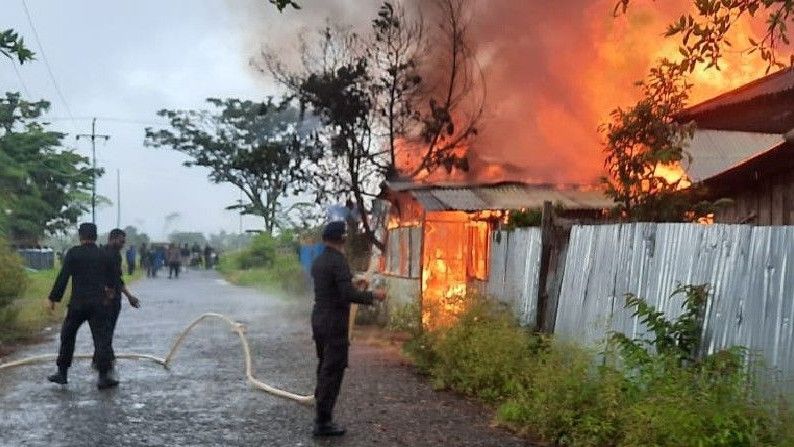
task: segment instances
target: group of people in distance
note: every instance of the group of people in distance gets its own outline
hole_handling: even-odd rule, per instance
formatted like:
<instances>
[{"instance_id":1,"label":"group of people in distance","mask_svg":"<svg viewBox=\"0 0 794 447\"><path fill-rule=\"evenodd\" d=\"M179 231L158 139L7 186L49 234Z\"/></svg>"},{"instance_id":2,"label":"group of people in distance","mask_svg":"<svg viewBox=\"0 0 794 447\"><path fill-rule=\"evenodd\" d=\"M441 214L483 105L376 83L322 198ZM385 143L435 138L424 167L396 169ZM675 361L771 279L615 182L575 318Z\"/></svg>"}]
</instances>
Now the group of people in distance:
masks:
<instances>
[{"instance_id":1,"label":"group of people in distance","mask_svg":"<svg viewBox=\"0 0 794 447\"><path fill-rule=\"evenodd\" d=\"M121 251L126 242L126 233L120 229L114 229L109 234L106 247L97 246L97 226L91 223L82 223L78 230L80 244L69 249L64 256L62 265L48 298L49 310L54 310L57 303L62 300L68 283L71 278L71 295L60 335L61 344L56 362L58 372L48 377L49 381L64 385L68 383L68 371L72 363L77 332L84 322L88 322L92 335L94 346L94 356L93 363L99 374L97 386L100 390L117 386L119 382L113 373L113 365L115 358L112 344L114 331L121 307L121 296L125 295L133 308L140 308L140 300L127 289L123 279Z\"/></svg>"},{"instance_id":2,"label":"group of people in distance","mask_svg":"<svg viewBox=\"0 0 794 447\"><path fill-rule=\"evenodd\" d=\"M146 271L147 277L157 277L160 268L168 267L168 278L178 278L183 266L197 266L202 264L209 270L215 263L216 252L211 247L207 246L202 250L198 244L194 244L192 248L186 243L181 246L174 243L149 245L142 243L138 252L133 252L133 246L127 252L127 264L131 272L134 268L135 257L140 255L140 267Z\"/></svg>"}]
</instances>

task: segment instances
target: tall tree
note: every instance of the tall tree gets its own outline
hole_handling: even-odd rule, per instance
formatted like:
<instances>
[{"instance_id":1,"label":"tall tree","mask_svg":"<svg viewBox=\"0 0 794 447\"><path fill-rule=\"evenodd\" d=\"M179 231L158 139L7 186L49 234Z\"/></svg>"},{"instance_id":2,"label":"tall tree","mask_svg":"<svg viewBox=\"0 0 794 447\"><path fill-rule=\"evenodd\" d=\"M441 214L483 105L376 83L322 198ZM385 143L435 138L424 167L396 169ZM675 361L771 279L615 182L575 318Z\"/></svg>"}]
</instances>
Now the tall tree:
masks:
<instances>
[{"instance_id":1,"label":"tall tree","mask_svg":"<svg viewBox=\"0 0 794 447\"><path fill-rule=\"evenodd\" d=\"M214 108L210 110L160 110L158 115L170 121L170 129L146 129L145 144L154 147L169 147L191 157L184 164L188 166L202 166L210 169L209 179L217 183L229 183L239 188L248 199L247 203L232 205L229 209L239 209L241 213L259 216L264 219L265 232L272 233L279 223L280 200L290 193L297 194L304 191L314 174L306 166L319 160L320 153L299 121L299 111L292 107L275 105L271 100L264 103L235 99L217 99L211 98L206 100Z\"/></svg>"},{"instance_id":2,"label":"tall tree","mask_svg":"<svg viewBox=\"0 0 794 447\"><path fill-rule=\"evenodd\" d=\"M346 29L329 27L321 31L316 46L303 46L303 71L291 72L285 69L276 58L269 56L267 60L270 69L276 78L288 88L304 110L321 123L315 137L327 153L316 167L324 174L313 185L318 198L344 201L350 198L354 199L363 217L362 224L365 233L381 248L369 219L369 203L376 195L378 186L384 174L389 171L387 152L379 143L376 126L379 121L377 114L377 87L373 80L373 72L366 43L356 34Z\"/></svg>"},{"instance_id":3,"label":"tall tree","mask_svg":"<svg viewBox=\"0 0 794 447\"><path fill-rule=\"evenodd\" d=\"M482 98L473 87L473 59L465 40L465 0L432 0L433 16L438 18L431 38L425 39L425 22L420 18L410 19L400 5L384 2L372 23L371 32L362 36L345 27L324 28L316 41L305 42L301 47L302 67L296 70L287 69L276 54L265 54L267 71L284 85L307 113L321 123L317 138L325 147L327 156L318 168L326 174L316 187L319 197L334 197L335 201L355 200L365 235L380 249L384 245L376 238L369 207L384 177L421 177L441 167L449 171L469 167L461 147L476 133L476 123L482 111ZM400 166L398 158L408 152L415 155L408 166ZM431 46L443 48L437 53L423 57ZM440 76L422 77L423 72L444 74ZM473 104L474 110L463 111Z\"/></svg>"},{"instance_id":4,"label":"tall tree","mask_svg":"<svg viewBox=\"0 0 794 447\"><path fill-rule=\"evenodd\" d=\"M425 3L436 20L430 23L434 32L425 33L428 37L429 55L420 61L420 71L426 75L419 88L420 92L418 106L419 125L414 128L415 132L406 134L406 139L413 143L409 146L419 154L417 158L402 175L412 178L430 174L442 167L448 174L455 170L468 171L467 147L477 133L485 102L485 87L483 77L472 50L468 37L470 0L432 0ZM428 78L427 73L441 75Z\"/></svg>"},{"instance_id":5,"label":"tall tree","mask_svg":"<svg viewBox=\"0 0 794 447\"><path fill-rule=\"evenodd\" d=\"M663 59L658 67L652 69L647 79L641 83L642 98L630 108L616 108L611 115L611 121L601 129L607 139L604 149L607 175L603 180L607 195L615 201L617 215L625 218L656 221L682 220L689 207L687 196L679 192L683 177L676 180L668 180L656 171L678 165L687 155L684 149L693 131L693 126L677 123L673 117L685 107L689 94L690 85L680 66Z\"/></svg>"},{"instance_id":6,"label":"tall tree","mask_svg":"<svg viewBox=\"0 0 794 447\"><path fill-rule=\"evenodd\" d=\"M88 159L70 150L64 150L60 147L64 134L48 130L40 120L49 107L47 101L28 102L21 99L19 94L7 93L0 101L0 189L4 194L0 201L6 220L0 223L5 231L15 240L28 243L37 242L46 234L61 231L76 223L77 219L88 209L93 172L88 163Z\"/></svg>"}]
</instances>

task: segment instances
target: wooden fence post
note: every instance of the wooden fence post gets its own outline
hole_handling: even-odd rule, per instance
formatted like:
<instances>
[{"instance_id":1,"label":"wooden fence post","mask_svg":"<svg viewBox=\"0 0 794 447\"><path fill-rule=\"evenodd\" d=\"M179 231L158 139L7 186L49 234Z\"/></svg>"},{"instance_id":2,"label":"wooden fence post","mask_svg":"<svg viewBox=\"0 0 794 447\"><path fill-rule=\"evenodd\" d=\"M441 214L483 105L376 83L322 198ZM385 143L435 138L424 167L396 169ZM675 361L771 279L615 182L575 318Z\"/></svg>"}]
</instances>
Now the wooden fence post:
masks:
<instances>
[{"instance_id":1,"label":"wooden fence post","mask_svg":"<svg viewBox=\"0 0 794 447\"><path fill-rule=\"evenodd\" d=\"M547 327L546 317L548 302L548 294L546 289L547 279L550 266L550 256L554 238L553 231L553 209L551 201L545 201L543 204L541 224L541 254L538 284L537 313L535 329L542 332L546 331Z\"/></svg>"}]
</instances>

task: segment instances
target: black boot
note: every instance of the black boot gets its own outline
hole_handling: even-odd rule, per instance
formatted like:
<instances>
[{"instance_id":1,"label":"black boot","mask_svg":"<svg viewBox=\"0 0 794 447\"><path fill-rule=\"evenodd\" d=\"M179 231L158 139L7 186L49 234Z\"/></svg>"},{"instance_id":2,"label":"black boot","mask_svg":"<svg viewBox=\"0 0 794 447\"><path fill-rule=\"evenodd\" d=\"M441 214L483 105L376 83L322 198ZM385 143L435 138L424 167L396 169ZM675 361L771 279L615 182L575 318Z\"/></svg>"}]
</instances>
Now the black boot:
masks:
<instances>
[{"instance_id":1,"label":"black boot","mask_svg":"<svg viewBox=\"0 0 794 447\"><path fill-rule=\"evenodd\" d=\"M346 429L332 422L327 422L325 423L315 423L313 435L318 437L335 436L341 436L346 433Z\"/></svg>"},{"instance_id":2,"label":"black boot","mask_svg":"<svg viewBox=\"0 0 794 447\"><path fill-rule=\"evenodd\" d=\"M100 373L97 385L98 389L101 390L107 389L115 387L119 385L119 381L113 378L106 372L104 373Z\"/></svg>"},{"instance_id":3,"label":"black boot","mask_svg":"<svg viewBox=\"0 0 794 447\"><path fill-rule=\"evenodd\" d=\"M48 381L58 384L65 385L68 383L67 377L67 373L68 369L64 368L59 368L57 373L49 376L47 378Z\"/></svg>"}]
</instances>

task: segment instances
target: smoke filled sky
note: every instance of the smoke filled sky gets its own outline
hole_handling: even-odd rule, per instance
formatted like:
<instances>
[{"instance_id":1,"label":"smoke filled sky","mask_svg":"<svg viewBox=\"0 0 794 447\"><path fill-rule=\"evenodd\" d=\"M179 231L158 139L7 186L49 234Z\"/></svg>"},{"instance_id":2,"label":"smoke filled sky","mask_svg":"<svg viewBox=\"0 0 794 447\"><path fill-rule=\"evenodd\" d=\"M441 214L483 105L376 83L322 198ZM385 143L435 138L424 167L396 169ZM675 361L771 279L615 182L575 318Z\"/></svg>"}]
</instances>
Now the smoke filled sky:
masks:
<instances>
[{"instance_id":1,"label":"smoke filled sky","mask_svg":"<svg viewBox=\"0 0 794 447\"><path fill-rule=\"evenodd\" d=\"M25 0L44 50L42 54L21 0L4 0L0 28L16 28L40 58L14 70L9 61L0 59L0 84L5 90L22 91L28 98L49 100L54 104L49 116L54 128L68 133L66 144L89 156L89 142L74 140L74 134L90 132L90 117L98 117L98 132L112 134L110 142L98 144L98 162L107 172L98 184L99 193L116 202L116 170L120 170L122 225L135 225L159 239L174 230L238 231L238 215L223 208L239 199L232 186L210 184L203 169L182 167L183 156L173 151L143 147L144 127L161 124L154 113L161 108L201 108L205 97L237 97L257 100L280 92L274 83L249 65L265 46L288 58L296 57L297 34L329 22L348 24L364 33L381 2L365 0L302 0L303 10L278 13L266 0L141 0L134 2ZM676 44L660 37L666 23L688 3L684 0L654 2L637 0L630 16L614 20L611 14L614 0L562 0L554 2L519 0L473 0L471 38L486 79L487 107L479 138L472 148L476 167L498 163L501 176L533 181L591 181L600 174L601 158L596 129L615 105L628 104L636 97L631 82L641 77L653 59L675 51ZM739 61L729 67L727 80L714 75L702 79L702 98L762 75L761 65ZM111 204L100 209L97 223L105 230L116 225L116 206ZM47 55L61 98L49 76L42 55ZM245 218L243 228L257 228L261 224L254 218ZM180 217L167 224L166 216L177 212Z\"/></svg>"}]
</instances>

